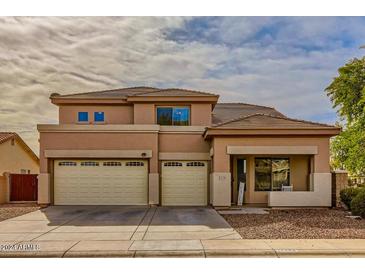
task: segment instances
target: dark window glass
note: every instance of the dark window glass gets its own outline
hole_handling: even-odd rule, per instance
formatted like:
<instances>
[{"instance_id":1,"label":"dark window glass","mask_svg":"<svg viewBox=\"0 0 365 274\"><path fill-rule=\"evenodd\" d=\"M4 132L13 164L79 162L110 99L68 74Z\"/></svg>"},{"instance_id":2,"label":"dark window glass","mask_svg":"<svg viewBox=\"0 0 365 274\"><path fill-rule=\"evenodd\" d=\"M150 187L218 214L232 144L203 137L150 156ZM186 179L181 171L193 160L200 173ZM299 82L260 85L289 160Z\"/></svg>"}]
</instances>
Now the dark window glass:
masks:
<instances>
[{"instance_id":1,"label":"dark window glass","mask_svg":"<svg viewBox=\"0 0 365 274\"><path fill-rule=\"evenodd\" d=\"M174 108L173 111L173 125L175 125L180 126L178 125L184 126L189 125L189 108Z\"/></svg>"},{"instance_id":2,"label":"dark window glass","mask_svg":"<svg viewBox=\"0 0 365 274\"><path fill-rule=\"evenodd\" d=\"M160 125L172 125L172 115L173 109L171 108L157 108L157 123Z\"/></svg>"},{"instance_id":3,"label":"dark window glass","mask_svg":"<svg viewBox=\"0 0 365 274\"><path fill-rule=\"evenodd\" d=\"M157 123L161 125L170 125L181 126L185 126L189 125L190 108L186 107L158 107L157 110Z\"/></svg>"},{"instance_id":4,"label":"dark window glass","mask_svg":"<svg viewBox=\"0 0 365 274\"><path fill-rule=\"evenodd\" d=\"M270 191L271 189L271 159L257 159L259 158L255 159L255 191Z\"/></svg>"},{"instance_id":5,"label":"dark window glass","mask_svg":"<svg viewBox=\"0 0 365 274\"><path fill-rule=\"evenodd\" d=\"M88 112L78 112L78 121L81 122L87 122L88 120Z\"/></svg>"},{"instance_id":6,"label":"dark window glass","mask_svg":"<svg viewBox=\"0 0 365 274\"><path fill-rule=\"evenodd\" d=\"M104 112L94 112L94 121L97 122L104 122Z\"/></svg>"},{"instance_id":7,"label":"dark window glass","mask_svg":"<svg viewBox=\"0 0 365 274\"><path fill-rule=\"evenodd\" d=\"M290 186L290 174L289 159L281 158L283 159L273 158L275 159L269 158L255 158L255 191L281 191L282 186Z\"/></svg>"},{"instance_id":8,"label":"dark window glass","mask_svg":"<svg viewBox=\"0 0 365 274\"><path fill-rule=\"evenodd\" d=\"M281 191L283 185L285 186L289 186L289 173L290 175L289 166L289 160L287 159L272 159L272 190L275 191Z\"/></svg>"}]
</instances>

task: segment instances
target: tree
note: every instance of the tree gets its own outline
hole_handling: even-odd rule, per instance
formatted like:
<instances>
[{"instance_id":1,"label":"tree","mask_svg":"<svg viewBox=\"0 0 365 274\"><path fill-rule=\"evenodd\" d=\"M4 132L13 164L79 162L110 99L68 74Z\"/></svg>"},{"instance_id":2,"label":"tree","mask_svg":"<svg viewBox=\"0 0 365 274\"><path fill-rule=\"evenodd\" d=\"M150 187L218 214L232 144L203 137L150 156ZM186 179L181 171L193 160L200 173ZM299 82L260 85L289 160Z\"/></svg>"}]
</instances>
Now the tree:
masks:
<instances>
[{"instance_id":1,"label":"tree","mask_svg":"<svg viewBox=\"0 0 365 274\"><path fill-rule=\"evenodd\" d=\"M365 57L358 59L354 59L350 61L338 70L339 74L326 89L327 94L333 103L333 107L337 109L342 121L343 130L340 135L335 138L331 143L331 150L333 161L332 163L335 168L345 168L353 175L365 175Z\"/></svg>"}]
</instances>

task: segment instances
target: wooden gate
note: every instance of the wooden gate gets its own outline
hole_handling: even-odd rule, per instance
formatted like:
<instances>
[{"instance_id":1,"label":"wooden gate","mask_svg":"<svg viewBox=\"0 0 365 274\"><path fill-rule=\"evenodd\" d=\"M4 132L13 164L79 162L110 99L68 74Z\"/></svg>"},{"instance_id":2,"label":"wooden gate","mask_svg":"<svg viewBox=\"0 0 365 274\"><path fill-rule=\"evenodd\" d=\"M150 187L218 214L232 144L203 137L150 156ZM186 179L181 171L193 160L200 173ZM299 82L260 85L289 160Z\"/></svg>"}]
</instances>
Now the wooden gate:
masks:
<instances>
[{"instance_id":1,"label":"wooden gate","mask_svg":"<svg viewBox=\"0 0 365 274\"><path fill-rule=\"evenodd\" d=\"M33 174L10 174L10 201L37 201L38 197L38 181L37 176L39 175Z\"/></svg>"}]
</instances>

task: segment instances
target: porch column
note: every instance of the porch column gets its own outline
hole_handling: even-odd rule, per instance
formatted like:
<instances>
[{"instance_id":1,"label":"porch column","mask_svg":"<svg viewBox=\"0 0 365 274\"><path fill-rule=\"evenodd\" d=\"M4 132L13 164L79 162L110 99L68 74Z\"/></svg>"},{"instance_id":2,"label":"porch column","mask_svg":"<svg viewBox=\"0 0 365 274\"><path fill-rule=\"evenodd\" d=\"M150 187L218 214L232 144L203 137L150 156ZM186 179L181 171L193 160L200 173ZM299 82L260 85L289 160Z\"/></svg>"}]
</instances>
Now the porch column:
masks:
<instances>
[{"instance_id":1,"label":"porch column","mask_svg":"<svg viewBox=\"0 0 365 274\"><path fill-rule=\"evenodd\" d=\"M45 204L49 204L51 203L50 199L51 195L50 190L50 174L48 173L40 173L38 176L38 204L45 205Z\"/></svg>"},{"instance_id":2,"label":"porch column","mask_svg":"<svg viewBox=\"0 0 365 274\"><path fill-rule=\"evenodd\" d=\"M212 143L213 151L211 152L213 160L212 168L212 172L210 175L210 201L213 206L222 206L227 207L231 206L231 184L230 161L230 155L227 154L226 150L226 146L223 144L219 144L216 138Z\"/></svg>"}]
</instances>

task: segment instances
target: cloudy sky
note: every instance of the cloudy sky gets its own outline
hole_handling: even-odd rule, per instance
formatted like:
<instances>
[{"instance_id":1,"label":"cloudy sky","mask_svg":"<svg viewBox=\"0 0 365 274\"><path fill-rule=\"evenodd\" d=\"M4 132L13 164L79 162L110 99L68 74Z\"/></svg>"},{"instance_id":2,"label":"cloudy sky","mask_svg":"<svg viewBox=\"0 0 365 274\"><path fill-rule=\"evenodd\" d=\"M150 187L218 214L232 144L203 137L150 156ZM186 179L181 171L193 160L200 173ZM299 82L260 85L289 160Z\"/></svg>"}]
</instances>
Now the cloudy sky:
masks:
<instances>
[{"instance_id":1,"label":"cloudy sky","mask_svg":"<svg viewBox=\"0 0 365 274\"><path fill-rule=\"evenodd\" d=\"M58 123L57 108L49 103L49 97L51 92L70 93L133 86L180 87L218 93L222 102L239 101L274 106L288 116L329 123L336 122L336 114L324 92L325 88L337 74L337 68L353 57L359 57L365 54L359 47L365 44L365 18L355 17L192 17L80 17L65 18L59 17L0 17L0 131L17 131L38 154L38 135L36 129L37 123Z\"/></svg>"}]
</instances>

